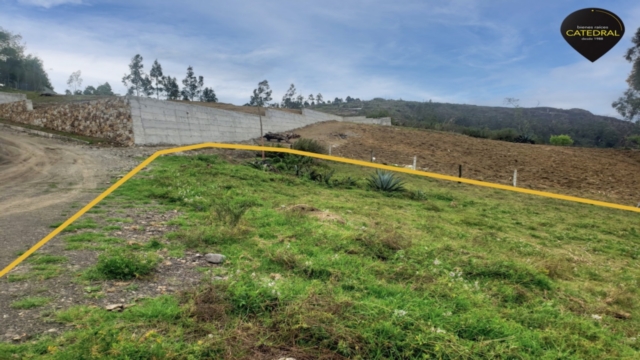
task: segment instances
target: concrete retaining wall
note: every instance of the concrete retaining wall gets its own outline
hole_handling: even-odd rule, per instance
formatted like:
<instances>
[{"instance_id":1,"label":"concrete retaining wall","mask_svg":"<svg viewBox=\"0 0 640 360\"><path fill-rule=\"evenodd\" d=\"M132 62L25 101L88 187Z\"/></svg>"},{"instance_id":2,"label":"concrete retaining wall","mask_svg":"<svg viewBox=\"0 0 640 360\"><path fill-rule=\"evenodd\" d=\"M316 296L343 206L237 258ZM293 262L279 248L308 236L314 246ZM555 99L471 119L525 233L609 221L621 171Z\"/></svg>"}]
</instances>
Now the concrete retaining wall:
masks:
<instances>
[{"instance_id":1,"label":"concrete retaining wall","mask_svg":"<svg viewBox=\"0 0 640 360\"><path fill-rule=\"evenodd\" d=\"M161 144L184 145L208 142L238 142L260 137L260 120L258 116L250 114L200 106L139 97L127 97L130 104L133 124L134 141L136 145L156 145ZM272 132L283 132L324 121L344 121L371 124L391 125L389 118L379 119L370 119L363 117L343 117L311 110L303 109L301 115L267 108L262 119L263 133Z\"/></svg>"},{"instance_id":2,"label":"concrete retaining wall","mask_svg":"<svg viewBox=\"0 0 640 360\"><path fill-rule=\"evenodd\" d=\"M184 145L208 142L240 142L260 137L260 118L256 115L204 106L137 97L113 97L81 102L52 103L34 110L30 101L22 94L0 93L0 117L11 121L43 127L64 132L106 139L125 145ZM284 132L325 121L344 121L368 124L391 125L389 118L379 119L368 119L364 117L343 117L306 109L299 114L267 108L262 118L263 132Z\"/></svg>"},{"instance_id":3,"label":"concrete retaining wall","mask_svg":"<svg viewBox=\"0 0 640 360\"><path fill-rule=\"evenodd\" d=\"M26 101L27 99L26 95L25 94L21 94L7 93L1 92L0 95L0 104L15 102L20 101Z\"/></svg>"}]
</instances>

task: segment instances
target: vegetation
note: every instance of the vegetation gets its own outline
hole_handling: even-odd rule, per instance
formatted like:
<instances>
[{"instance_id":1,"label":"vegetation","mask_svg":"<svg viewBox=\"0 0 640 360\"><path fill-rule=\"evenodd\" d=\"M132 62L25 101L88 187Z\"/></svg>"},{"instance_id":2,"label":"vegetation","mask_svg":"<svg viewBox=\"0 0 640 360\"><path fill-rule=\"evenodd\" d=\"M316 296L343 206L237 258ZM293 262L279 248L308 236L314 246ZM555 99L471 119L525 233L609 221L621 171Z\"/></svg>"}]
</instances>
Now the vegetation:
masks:
<instances>
[{"instance_id":1,"label":"vegetation","mask_svg":"<svg viewBox=\"0 0 640 360\"><path fill-rule=\"evenodd\" d=\"M566 135L554 135L550 137L550 144L554 145L565 146L569 146L573 144L573 141L570 136Z\"/></svg>"},{"instance_id":2,"label":"vegetation","mask_svg":"<svg viewBox=\"0 0 640 360\"><path fill-rule=\"evenodd\" d=\"M122 280L126 280L150 274L154 269L158 262L158 258L152 254L138 254L122 248L114 248L108 250L99 256L96 267L87 275L91 278L98 278Z\"/></svg>"},{"instance_id":3,"label":"vegetation","mask_svg":"<svg viewBox=\"0 0 640 360\"><path fill-rule=\"evenodd\" d=\"M315 153L322 154L326 154L327 150L325 146L316 140L307 138L301 138L292 145L292 149L302 151Z\"/></svg>"},{"instance_id":4,"label":"vegetation","mask_svg":"<svg viewBox=\"0 0 640 360\"><path fill-rule=\"evenodd\" d=\"M50 302L50 298L38 297L27 297L22 299L12 302L10 306L15 309L29 309L42 306Z\"/></svg>"},{"instance_id":5,"label":"vegetation","mask_svg":"<svg viewBox=\"0 0 640 360\"><path fill-rule=\"evenodd\" d=\"M376 170L376 173L372 175L368 180L369 185L374 189L385 192L399 192L404 191L404 182L394 173L380 170Z\"/></svg>"},{"instance_id":6,"label":"vegetation","mask_svg":"<svg viewBox=\"0 0 640 360\"><path fill-rule=\"evenodd\" d=\"M224 276L228 280L212 280L206 272L201 286L185 293L143 300L119 313L82 305L55 313L55 319L68 325L64 336L40 336L22 344L0 343L0 358L154 358L173 359L202 358L343 358L366 359L481 358L553 359L558 358L637 358L640 350L636 329L640 328L640 293L637 286L640 233L635 213L403 175L408 196L386 196L361 182L350 188L328 186L310 178L235 165L211 155L160 157L146 177L134 177L112 194L112 199L135 205L153 199L184 214L178 229L166 236L172 246L182 246L193 251L222 253L229 259L221 266L208 268L212 276ZM255 203L232 228L212 214L212 205L227 200ZM348 165L319 163L328 171L335 170L334 178L367 179L371 170ZM128 246L113 243L141 256L165 245L163 241L131 251Z\"/></svg>"},{"instance_id":7,"label":"vegetation","mask_svg":"<svg viewBox=\"0 0 640 360\"><path fill-rule=\"evenodd\" d=\"M563 110L547 107L535 107L527 108L520 106L517 99L510 99L512 107L495 107L440 103L428 101L419 102L376 98L368 101L353 100L349 103L336 102L314 105L314 109L339 115L348 116L390 117L394 125L455 132L475 137L514 142L525 142L539 144L548 144L551 136L557 134L567 134L573 139L576 146L591 147L626 147L626 137L640 134L640 123L633 123L609 117L594 115L587 111L578 109Z\"/></svg>"},{"instance_id":8,"label":"vegetation","mask_svg":"<svg viewBox=\"0 0 640 360\"><path fill-rule=\"evenodd\" d=\"M43 63L39 57L29 54L25 54L25 46L22 42L22 38L19 34L15 34L0 27L0 82L0 86L11 87L17 89L29 91L40 91L45 87L53 89Z\"/></svg>"},{"instance_id":9,"label":"vegetation","mask_svg":"<svg viewBox=\"0 0 640 360\"><path fill-rule=\"evenodd\" d=\"M624 95L612 103L612 106L626 119L632 121L640 121L640 29L639 27L631 41L635 45L628 49L625 55L626 60L632 63L632 70L627 80L629 87L625 92Z\"/></svg>"}]
</instances>

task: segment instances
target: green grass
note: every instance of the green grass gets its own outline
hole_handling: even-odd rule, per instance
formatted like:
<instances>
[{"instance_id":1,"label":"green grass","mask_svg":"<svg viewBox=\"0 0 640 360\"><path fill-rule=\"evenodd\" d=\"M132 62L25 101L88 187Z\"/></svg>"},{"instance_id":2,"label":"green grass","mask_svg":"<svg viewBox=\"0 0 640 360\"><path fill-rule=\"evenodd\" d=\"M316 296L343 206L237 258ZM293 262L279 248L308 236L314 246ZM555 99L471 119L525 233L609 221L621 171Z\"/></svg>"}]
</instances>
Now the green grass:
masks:
<instances>
[{"instance_id":1,"label":"green grass","mask_svg":"<svg viewBox=\"0 0 640 360\"><path fill-rule=\"evenodd\" d=\"M50 302L50 298L40 297L28 297L12 302L10 306L15 309L31 309L37 307L43 306Z\"/></svg>"},{"instance_id":2,"label":"green grass","mask_svg":"<svg viewBox=\"0 0 640 360\"><path fill-rule=\"evenodd\" d=\"M180 211L177 230L167 236L172 250L222 253L228 257L223 265L202 270L203 277L228 276L227 281L215 280L185 294L147 300L118 314L88 307L75 307L58 314L57 320L75 327L59 339L43 338L27 344L0 344L0 357L85 358L89 357L120 358L229 358L279 358L286 354L295 358L329 358L339 356L363 359L485 358L543 359L639 358L640 342L635 341L640 327L639 295L640 267L637 261L640 247L639 214L440 181L401 174L408 191L390 195L367 188L366 179L374 170L333 163L336 178L351 177L360 180L348 189L290 175L269 173L242 165L232 165L210 155L189 157L167 156L157 159L145 179L134 177L115 192L132 203L147 199ZM252 207L231 222L217 213L225 210L215 205L226 201L230 204L252 203ZM294 204L306 204L340 217L344 221L323 221L309 213L285 210ZM69 244L102 243L106 235L86 233L65 236ZM156 251L158 244L138 247L135 252Z\"/></svg>"},{"instance_id":3,"label":"green grass","mask_svg":"<svg viewBox=\"0 0 640 360\"><path fill-rule=\"evenodd\" d=\"M7 276L7 280L10 282L15 282L29 280L38 280L40 281L49 279L58 276L62 273L62 268L57 265L53 265L50 263L42 263L38 264L37 261L33 264L35 265L30 266L29 271L24 273L9 273Z\"/></svg>"}]
</instances>

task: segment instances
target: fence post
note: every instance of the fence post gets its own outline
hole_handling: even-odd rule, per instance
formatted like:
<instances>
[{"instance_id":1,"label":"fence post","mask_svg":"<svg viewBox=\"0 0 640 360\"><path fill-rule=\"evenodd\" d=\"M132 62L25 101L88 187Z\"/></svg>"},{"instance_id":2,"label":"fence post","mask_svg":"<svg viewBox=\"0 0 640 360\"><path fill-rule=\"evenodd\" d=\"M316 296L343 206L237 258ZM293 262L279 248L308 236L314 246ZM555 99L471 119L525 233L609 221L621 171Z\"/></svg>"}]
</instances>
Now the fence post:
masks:
<instances>
[{"instance_id":1,"label":"fence post","mask_svg":"<svg viewBox=\"0 0 640 360\"><path fill-rule=\"evenodd\" d=\"M460 163L459 168L459 178L463 177L462 176L462 166ZM459 184L462 182L458 182Z\"/></svg>"},{"instance_id":2,"label":"fence post","mask_svg":"<svg viewBox=\"0 0 640 360\"><path fill-rule=\"evenodd\" d=\"M518 169L514 170L513 181L513 186L516 187L517 183L517 170Z\"/></svg>"},{"instance_id":3,"label":"fence post","mask_svg":"<svg viewBox=\"0 0 640 360\"><path fill-rule=\"evenodd\" d=\"M329 156L331 156L332 152L332 145L329 145Z\"/></svg>"},{"instance_id":4,"label":"fence post","mask_svg":"<svg viewBox=\"0 0 640 360\"><path fill-rule=\"evenodd\" d=\"M413 169L415 172L416 168L417 160L417 156L414 156L413 163Z\"/></svg>"},{"instance_id":5,"label":"fence post","mask_svg":"<svg viewBox=\"0 0 640 360\"><path fill-rule=\"evenodd\" d=\"M371 150L371 162L374 162L375 161L374 152L375 151Z\"/></svg>"}]
</instances>

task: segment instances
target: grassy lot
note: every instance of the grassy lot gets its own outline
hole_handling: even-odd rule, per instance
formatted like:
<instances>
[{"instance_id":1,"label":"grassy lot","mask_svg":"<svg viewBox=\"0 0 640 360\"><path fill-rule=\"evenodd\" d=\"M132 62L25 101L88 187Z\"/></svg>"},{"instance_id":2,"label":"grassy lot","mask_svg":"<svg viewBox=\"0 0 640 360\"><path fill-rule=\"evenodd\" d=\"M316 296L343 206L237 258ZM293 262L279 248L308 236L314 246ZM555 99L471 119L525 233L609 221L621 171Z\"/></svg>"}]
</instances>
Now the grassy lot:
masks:
<instances>
[{"instance_id":1,"label":"grassy lot","mask_svg":"<svg viewBox=\"0 0 640 360\"><path fill-rule=\"evenodd\" d=\"M56 319L73 329L56 338L45 336L23 344L0 344L0 358L36 358L183 359L214 358L277 359L283 352L297 359L410 359L433 358L587 359L640 357L638 296L640 236L639 214L405 175L406 192L386 193L369 189L365 179L375 171L349 165L322 163L313 165L317 172L295 175L293 170L276 173L245 165L231 164L215 156L200 155L192 157L168 156L156 160L152 169L130 180L104 201L123 204L142 203L154 198L169 209L179 209L187 215L174 222L181 228L167 235L173 247L224 254L227 261L204 280L200 288L181 294L149 299L120 313L89 307L76 307L59 312ZM108 238L87 239L85 234L68 239L70 246L85 246L87 240L109 245L86 277L124 278L148 273L156 263L152 253L161 243L143 245L135 253L118 251L119 242ZM32 299L14 306L37 306L44 299ZM39 260L47 266L65 259ZM288 169L298 160L289 157ZM228 280L213 280L214 274ZM336 171L329 180L330 167Z\"/></svg>"}]
</instances>

